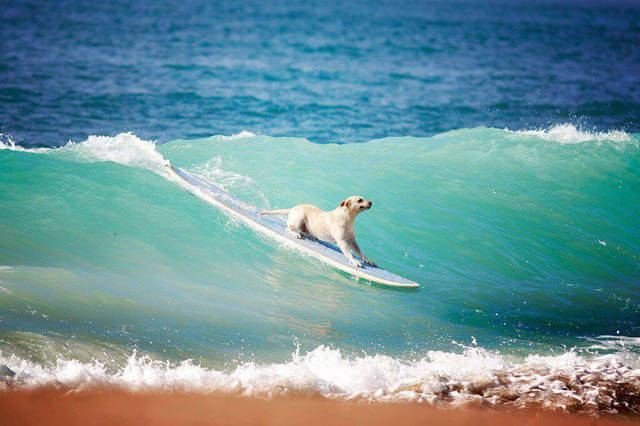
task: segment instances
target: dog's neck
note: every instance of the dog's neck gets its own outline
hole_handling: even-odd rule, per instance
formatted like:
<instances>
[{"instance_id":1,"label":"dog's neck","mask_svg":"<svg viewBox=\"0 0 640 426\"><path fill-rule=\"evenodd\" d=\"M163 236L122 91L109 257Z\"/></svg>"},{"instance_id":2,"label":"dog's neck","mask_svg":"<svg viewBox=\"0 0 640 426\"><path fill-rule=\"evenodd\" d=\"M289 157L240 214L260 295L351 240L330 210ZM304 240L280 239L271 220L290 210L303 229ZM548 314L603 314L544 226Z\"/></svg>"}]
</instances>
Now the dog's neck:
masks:
<instances>
[{"instance_id":1,"label":"dog's neck","mask_svg":"<svg viewBox=\"0 0 640 426\"><path fill-rule=\"evenodd\" d=\"M354 222L356 217L360 212L361 211L354 211L354 210L343 207L337 207L333 212L336 217L340 219L345 221L347 223L352 223Z\"/></svg>"}]
</instances>

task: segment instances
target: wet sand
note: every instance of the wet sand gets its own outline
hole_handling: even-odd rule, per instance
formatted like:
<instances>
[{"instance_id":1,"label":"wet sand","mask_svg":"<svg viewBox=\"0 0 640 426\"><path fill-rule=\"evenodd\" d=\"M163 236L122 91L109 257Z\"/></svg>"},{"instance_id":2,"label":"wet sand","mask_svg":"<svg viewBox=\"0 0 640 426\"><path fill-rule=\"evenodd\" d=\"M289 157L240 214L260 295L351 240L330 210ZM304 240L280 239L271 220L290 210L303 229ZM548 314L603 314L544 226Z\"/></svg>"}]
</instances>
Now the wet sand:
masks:
<instances>
[{"instance_id":1,"label":"wet sand","mask_svg":"<svg viewBox=\"0 0 640 426\"><path fill-rule=\"evenodd\" d=\"M596 417L536 411L514 410L507 411L490 408L443 409L425 405L414 404L349 402L302 398L279 398L271 400L252 398L206 394L172 393L131 393L119 390L97 390L74 392L46 389L45 390L0 392L0 423L5 426L20 425L155 425L283 425L371 425L461 425L619 425L640 424L640 417Z\"/></svg>"}]
</instances>

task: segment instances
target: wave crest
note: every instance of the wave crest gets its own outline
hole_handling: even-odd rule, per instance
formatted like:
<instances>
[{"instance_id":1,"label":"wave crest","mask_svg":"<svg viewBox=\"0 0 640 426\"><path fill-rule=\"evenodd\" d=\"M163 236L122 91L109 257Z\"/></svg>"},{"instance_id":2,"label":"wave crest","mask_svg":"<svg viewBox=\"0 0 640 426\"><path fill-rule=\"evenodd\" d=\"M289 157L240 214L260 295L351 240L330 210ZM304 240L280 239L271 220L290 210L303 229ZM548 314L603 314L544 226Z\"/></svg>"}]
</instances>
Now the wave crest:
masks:
<instances>
[{"instance_id":1,"label":"wave crest","mask_svg":"<svg viewBox=\"0 0 640 426\"><path fill-rule=\"evenodd\" d=\"M26 148L21 146L16 143L10 135L0 133L0 150L8 150L22 152L41 153L45 153L50 149L46 148Z\"/></svg>"},{"instance_id":2,"label":"wave crest","mask_svg":"<svg viewBox=\"0 0 640 426\"><path fill-rule=\"evenodd\" d=\"M234 140L248 138L257 136L257 135L251 132L246 130L242 130L242 131L236 134L232 134L231 136L219 135L213 137L216 138L223 140Z\"/></svg>"},{"instance_id":3,"label":"wave crest","mask_svg":"<svg viewBox=\"0 0 640 426\"><path fill-rule=\"evenodd\" d=\"M71 155L74 160L91 162L102 161L110 161L128 166L148 169L162 175L167 174L165 169L169 162L156 149L155 142L142 139L130 132L125 133L121 133L113 137L105 136L89 136L87 140L79 143L70 142L66 145L55 150L56 154Z\"/></svg>"},{"instance_id":4,"label":"wave crest","mask_svg":"<svg viewBox=\"0 0 640 426\"><path fill-rule=\"evenodd\" d=\"M617 130L612 130L604 132L593 132L585 131L572 124L561 124L545 129L514 131L506 130L514 134L528 136L534 136L544 140L557 142L563 144L577 144L592 141L598 141L627 142L632 139L630 135L623 131Z\"/></svg>"}]
</instances>

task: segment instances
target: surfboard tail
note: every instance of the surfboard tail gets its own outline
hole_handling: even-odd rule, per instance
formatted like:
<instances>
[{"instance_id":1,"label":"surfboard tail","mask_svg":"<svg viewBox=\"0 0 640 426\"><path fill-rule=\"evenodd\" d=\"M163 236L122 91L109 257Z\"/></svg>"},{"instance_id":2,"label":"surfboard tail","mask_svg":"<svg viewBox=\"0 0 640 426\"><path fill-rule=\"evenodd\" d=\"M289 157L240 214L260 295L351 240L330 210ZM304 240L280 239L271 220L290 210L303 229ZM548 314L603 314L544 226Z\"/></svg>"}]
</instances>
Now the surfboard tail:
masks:
<instances>
[{"instance_id":1,"label":"surfboard tail","mask_svg":"<svg viewBox=\"0 0 640 426\"><path fill-rule=\"evenodd\" d=\"M285 215L289 213L290 209L279 209L277 210L266 210L261 212L260 215L260 216L265 215Z\"/></svg>"}]
</instances>

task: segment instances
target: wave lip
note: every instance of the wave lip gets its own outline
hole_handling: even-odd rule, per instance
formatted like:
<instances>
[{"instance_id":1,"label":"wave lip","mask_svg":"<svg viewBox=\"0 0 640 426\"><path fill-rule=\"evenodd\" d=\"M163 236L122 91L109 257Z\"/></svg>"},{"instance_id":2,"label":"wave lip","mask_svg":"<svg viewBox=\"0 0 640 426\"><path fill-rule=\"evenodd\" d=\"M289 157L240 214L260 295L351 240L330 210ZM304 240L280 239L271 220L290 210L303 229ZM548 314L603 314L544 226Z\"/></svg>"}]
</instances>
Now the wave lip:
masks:
<instances>
[{"instance_id":1,"label":"wave lip","mask_svg":"<svg viewBox=\"0 0 640 426\"><path fill-rule=\"evenodd\" d=\"M53 148L26 148L19 145L8 135L0 134L0 150L6 150L44 154L52 154L76 161L91 162L109 161L128 166L147 169L166 177L167 173L166 167L171 163L156 150L156 142L140 138L131 132L125 132L112 136L106 136L90 135L85 141L79 142L70 141L65 145ZM254 133L245 130L229 136L223 135L212 136L215 140L228 141L256 137Z\"/></svg>"},{"instance_id":2,"label":"wave lip","mask_svg":"<svg viewBox=\"0 0 640 426\"><path fill-rule=\"evenodd\" d=\"M5 389L53 386L76 389L83 389L100 386L113 386L135 391L173 391L233 393L247 396L270 397L286 395L314 395L331 399L426 403L445 406L487 405L594 413L640 413L640 369L625 363L614 354L588 359L571 352L558 356L529 356L521 363L511 363L500 355L478 348L468 348L461 354L432 351L423 359L410 362L382 355L347 358L338 350L321 346L302 356L296 351L289 362L272 364L245 363L229 373L201 367L188 360L178 363L155 361L146 356L139 357L134 353L120 370L111 372L100 362L87 363L59 358L54 366L43 366L13 356L5 357L0 354L0 361L16 373L14 377L3 379Z\"/></svg>"},{"instance_id":3,"label":"wave lip","mask_svg":"<svg viewBox=\"0 0 640 426\"><path fill-rule=\"evenodd\" d=\"M577 144L592 141L598 141L627 142L632 139L630 135L623 131L617 130L612 130L604 132L589 132L578 128L572 124L559 124L546 129L513 131L506 129L505 130L514 134L528 136L534 136L544 140L557 142L563 144Z\"/></svg>"},{"instance_id":4,"label":"wave lip","mask_svg":"<svg viewBox=\"0 0 640 426\"><path fill-rule=\"evenodd\" d=\"M236 134L232 134L231 136L221 135L214 136L214 138L218 138L222 140L235 140L240 139L249 138L257 136L257 135L251 132L246 130L242 130L242 131Z\"/></svg>"},{"instance_id":5,"label":"wave lip","mask_svg":"<svg viewBox=\"0 0 640 426\"><path fill-rule=\"evenodd\" d=\"M70 142L66 145L55 150L56 153L66 154L70 154L74 156L76 160L93 162L98 161L110 161L124 165L141 168L145 168L160 174L166 174L165 167L170 163L156 149L156 144L152 141L144 140L129 132L126 133L121 133L114 137L104 136L89 136L87 140L79 143Z\"/></svg>"},{"instance_id":6,"label":"wave lip","mask_svg":"<svg viewBox=\"0 0 640 426\"><path fill-rule=\"evenodd\" d=\"M10 135L0 133L0 150L6 150L22 152L41 153L45 153L49 151L49 148L25 148L17 144Z\"/></svg>"}]
</instances>

